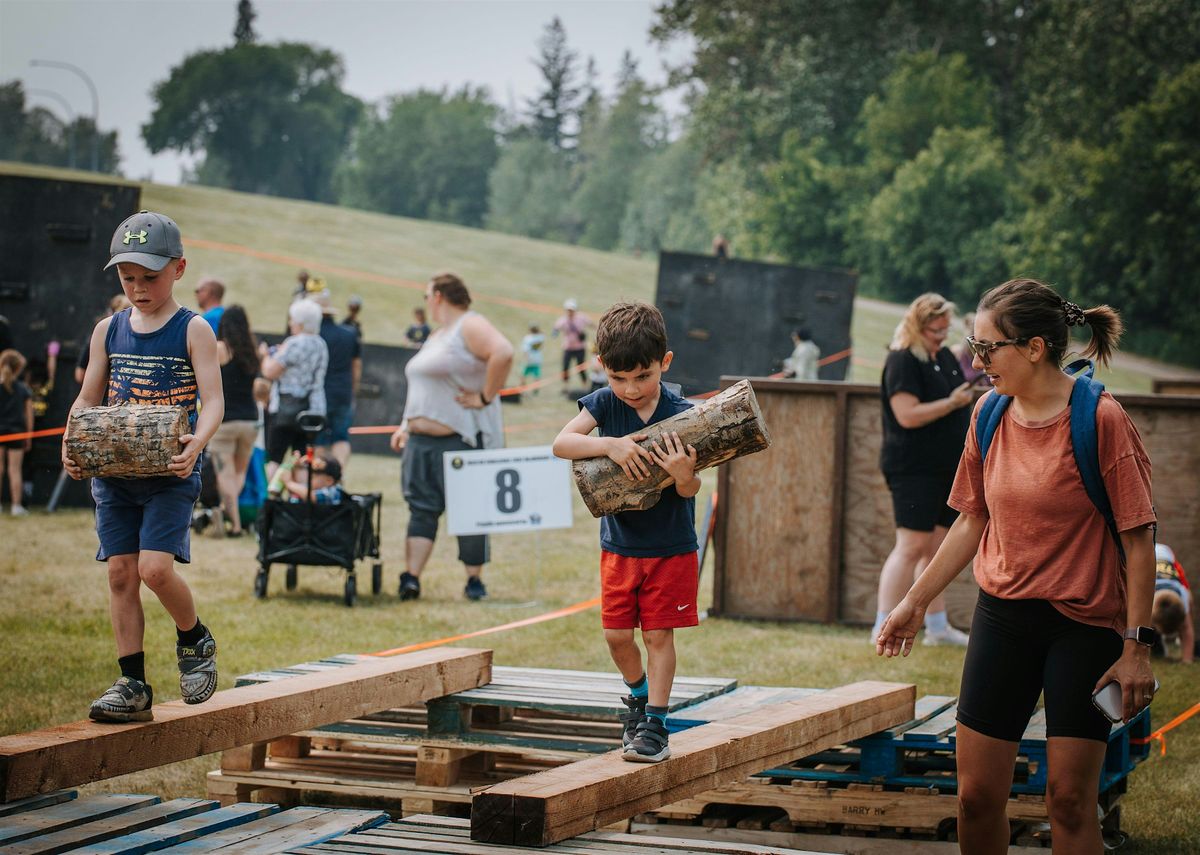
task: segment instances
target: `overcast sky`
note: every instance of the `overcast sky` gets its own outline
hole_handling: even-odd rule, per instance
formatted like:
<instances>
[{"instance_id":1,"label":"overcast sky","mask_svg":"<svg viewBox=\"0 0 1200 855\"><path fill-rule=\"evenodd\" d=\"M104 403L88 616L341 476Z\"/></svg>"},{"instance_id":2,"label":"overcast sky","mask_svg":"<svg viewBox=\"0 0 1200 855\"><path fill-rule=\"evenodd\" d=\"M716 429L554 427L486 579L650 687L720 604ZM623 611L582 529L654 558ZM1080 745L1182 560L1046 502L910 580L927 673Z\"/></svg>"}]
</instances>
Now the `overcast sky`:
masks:
<instances>
[{"instance_id":1,"label":"overcast sky","mask_svg":"<svg viewBox=\"0 0 1200 855\"><path fill-rule=\"evenodd\" d=\"M255 0L255 28L261 42L300 41L331 48L345 60L347 91L367 101L420 88L459 87L467 83L487 86L500 105L520 104L539 90L539 74L531 61L544 26L554 15L562 18L570 44L582 57L595 56L604 90L610 91L622 52L628 48L639 61L641 74L653 84L665 81L664 63L686 59L690 46L676 43L664 53L647 35L654 18L652 0ZM149 90L189 53L231 45L238 0L0 0L0 81L22 80L27 90L52 90L68 102L76 115L92 115L92 100L84 80L69 71L29 65L35 59L69 62L83 69L94 80L98 93L100 128L118 130L122 170L128 177L176 184L182 163L173 153L150 154L141 140L140 127L153 111ZM50 95L32 95L30 101L63 116L63 106ZM679 96L665 99L667 109L678 112Z\"/></svg>"}]
</instances>

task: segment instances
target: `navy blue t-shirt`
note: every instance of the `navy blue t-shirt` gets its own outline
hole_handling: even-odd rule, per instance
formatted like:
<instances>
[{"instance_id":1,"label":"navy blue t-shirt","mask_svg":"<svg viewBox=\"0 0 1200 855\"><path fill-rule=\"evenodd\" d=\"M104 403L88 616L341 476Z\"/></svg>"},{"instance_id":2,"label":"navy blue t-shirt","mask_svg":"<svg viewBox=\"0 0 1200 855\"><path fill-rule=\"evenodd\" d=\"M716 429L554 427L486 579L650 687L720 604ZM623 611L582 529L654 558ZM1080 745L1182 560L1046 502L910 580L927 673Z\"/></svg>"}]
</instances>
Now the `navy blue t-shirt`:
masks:
<instances>
[{"instance_id":1,"label":"navy blue t-shirt","mask_svg":"<svg viewBox=\"0 0 1200 855\"><path fill-rule=\"evenodd\" d=\"M603 517L601 521L601 546L604 550L627 557L665 557L698 551L695 527L695 498L682 498L672 484L664 489L658 502L645 511L628 511ZM693 405L660 383L659 402L651 418L644 423L635 410L623 402L607 386L579 399L580 410L586 408L597 423L601 437L618 437L641 431L645 428L691 408Z\"/></svg>"},{"instance_id":2,"label":"navy blue t-shirt","mask_svg":"<svg viewBox=\"0 0 1200 855\"><path fill-rule=\"evenodd\" d=\"M358 336L353 329L337 323L329 315L323 317L320 329L320 337L325 340L328 349L329 359L325 377L325 391L327 407L331 408L348 406L353 402L352 361L361 356L361 343Z\"/></svg>"}]
</instances>

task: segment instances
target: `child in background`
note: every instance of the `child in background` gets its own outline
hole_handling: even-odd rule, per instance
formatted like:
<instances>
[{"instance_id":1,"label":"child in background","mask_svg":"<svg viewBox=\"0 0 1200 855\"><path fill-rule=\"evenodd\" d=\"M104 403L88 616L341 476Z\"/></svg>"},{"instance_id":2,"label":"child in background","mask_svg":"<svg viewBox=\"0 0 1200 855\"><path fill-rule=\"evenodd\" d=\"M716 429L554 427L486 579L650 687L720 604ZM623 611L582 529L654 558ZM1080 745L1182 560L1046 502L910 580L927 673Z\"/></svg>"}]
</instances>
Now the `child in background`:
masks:
<instances>
[{"instance_id":1,"label":"child in background","mask_svg":"<svg viewBox=\"0 0 1200 855\"><path fill-rule=\"evenodd\" d=\"M321 455L314 456L311 469L306 461L296 454L293 460L293 466L285 470L281 467L284 474L282 481L290 502L299 503L310 501L315 504L340 504L345 498L344 490L340 485L342 473L340 464L335 458ZM311 480L311 495L308 491Z\"/></svg>"},{"instance_id":2,"label":"child in background","mask_svg":"<svg viewBox=\"0 0 1200 855\"><path fill-rule=\"evenodd\" d=\"M1194 602L1187 578L1171 547L1160 543L1155 546L1156 557L1156 578L1152 617L1152 622L1159 635L1159 643L1153 652L1157 655L1165 655L1168 639L1178 638L1181 650L1181 662L1194 663L1196 651L1196 640L1193 613Z\"/></svg>"},{"instance_id":3,"label":"child in background","mask_svg":"<svg viewBox=\"0 0 1200 855\"><path fill-rule=\"evenodd\" d=\"M595 392L608 386L608 378L603 364L599 356L597 347L594 343L592 347L592 356L589 362L588 371L588 375L591 385L590 392Z\"/></svg>"},{"instance_id":4,"label":"child in background","mask_svg":"<svg viewBox=\"0 0 1200 855\"><path fill-rule=\"evenodd\" d=\"M541 373L544 357L543 349L546 337L540 333L540 329L537 323L529 326L529 333L522 338L521 346L525 360L522 376L522 384L531 379L535 382L541 378ZM535 395L537 390L533 389Z\"/></svg>"},{"instance_id":5,"label":"child in background","mask_svg":"<svg viewBox=\"0 0 1200 855\"><path fill-rule=\"evenodd\" d=\"M11 348L0 352L0 435L32 432L34 415L32 393L29 387L20 379L26 365L25 357L16 350ZM22 467L25 453L31 449L32 440L28 437L0 442L0 484L7 469L12 516L19 517L29 514L23 503L23 484Z\"/></svg>"},{"instance_id":6,"label":"child in background","mask_svg":"<svg viewBox=\"0 0 1200 855\"><path fill-rule=\"evenodd\" d=\"M553 445L554 455L571 460L608 456L634 481L649 476L652 463L661 467L675 482L663 489L659 501L647 510L621 512L601 519L602 623L609 651L631 694L621 699L629 711L622 714L624 759L633 762L658 762L670 756L665 720L676 667L673 629L697 625L698 562L694 519L695 497L702 483L695 474L696 450L673 433L662 437L649 451L638 444L646 427L693 407L660 380L672 362L663 317L656 307L643 303L617 303L600 319L595 342L609 385L580 399L578 415L561 430ZM633 631L640 626L646 653L646 670ZM600 436L589 436L598 427Z\"/></svg>"}]
</instances>

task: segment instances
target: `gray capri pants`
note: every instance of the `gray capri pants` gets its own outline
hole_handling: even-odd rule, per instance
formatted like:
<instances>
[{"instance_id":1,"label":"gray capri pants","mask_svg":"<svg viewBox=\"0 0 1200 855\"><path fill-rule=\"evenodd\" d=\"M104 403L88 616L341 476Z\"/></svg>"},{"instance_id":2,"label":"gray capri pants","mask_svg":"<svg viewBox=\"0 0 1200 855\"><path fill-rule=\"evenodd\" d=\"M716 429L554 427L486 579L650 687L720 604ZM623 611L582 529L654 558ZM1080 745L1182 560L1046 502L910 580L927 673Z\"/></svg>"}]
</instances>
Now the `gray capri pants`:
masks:
<instances>
[{"instance_id":1,"label":"gray capri pants","mask_svg":"<svg viewBox=\"0 0 1200 855\"><path fill-rule=\"evenodd\" d=\"M445 509L445 494L443 453L449 451L476 450L457 435L441 437L414 434L409 437L403 453L401 483L404 496L410 511L407 536L436 540L439 518ZM458 536L459 551L458 559L468 566L479 566L490 561L490 545L487 535Z\"/></svg>"}]
</instances>

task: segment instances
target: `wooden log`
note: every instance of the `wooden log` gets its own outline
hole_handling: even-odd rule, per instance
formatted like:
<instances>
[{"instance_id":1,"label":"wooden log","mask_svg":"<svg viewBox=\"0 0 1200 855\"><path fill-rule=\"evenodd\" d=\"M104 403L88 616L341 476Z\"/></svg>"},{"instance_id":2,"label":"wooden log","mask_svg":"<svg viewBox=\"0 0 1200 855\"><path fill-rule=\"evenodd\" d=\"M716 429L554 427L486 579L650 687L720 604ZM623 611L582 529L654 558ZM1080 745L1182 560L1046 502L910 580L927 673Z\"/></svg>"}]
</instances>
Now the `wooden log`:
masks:
<instances>
[{"instance_id":1,"label":"wooden log","mask_svg":"<svg viewBox=\"0 0 1200 855\"><path fill-rule=\"evenodd\" d=\"M121 405L84 408L74 411L68 420L65 438L68 457L83 469L83 477L124 477L139 478L169 475L171 458L182 453L179 437L190 432L186 409L176 406L136 405Z\"/></svg>"},{"instance_id":2,"label":"wooden log","mask_svg":"<svg viewBox=\"0 0 1200 855\"><path fill-rule=\"evenodd\" d=\"M472 802L472 840L529 846L544 846L680 800L758 772L910 720L914 714L915 686L867 681L848 685L795 700L767 705L748 713L672 735L672 757L655 765L624 762L620 750L502 783L475 795Z\"/></svg>"},{"instance_id":3,"label":"wooden log","mask_svg":"<svg viewBox=\"0 0 1200 855\"><path fill-rule=\"evenodd\" d=\"M154 706L154 721L121 725L85 721L0 738L0 803L184 760L253 743L264 742L335 721L357 718L391 708L407 706L486 684L490 680L491 650L440 648L392 657L381 657L346 667L221 691L203 705L187 705L178 700Z\"/></svg>"},{"instance_id":4,"label":"wooden log","mask_svg":"<svg viewBox=\"0 0 1200 855\"><path fill-rule=\"evenodd\" d=\"M668 433L677 432L684 443L694 446L697 452L696 472L738 457L767 449L771 440L749 381L743 380L693 408L641 430L648 438L638 444L649 450L656 439ZM590 512L596 518L624 511L649 509L658 502L662 490L674 483L674 479L655 463L649 461L650 476L640 481L632 481L619 466L606 456L573 461L573 473L577 487Z\"/></svg>"}]
</instances>

